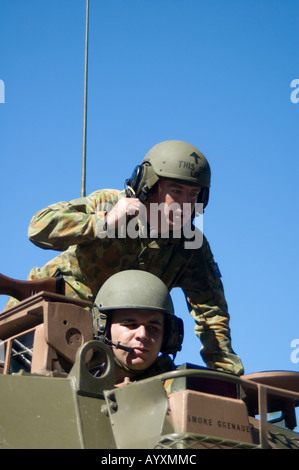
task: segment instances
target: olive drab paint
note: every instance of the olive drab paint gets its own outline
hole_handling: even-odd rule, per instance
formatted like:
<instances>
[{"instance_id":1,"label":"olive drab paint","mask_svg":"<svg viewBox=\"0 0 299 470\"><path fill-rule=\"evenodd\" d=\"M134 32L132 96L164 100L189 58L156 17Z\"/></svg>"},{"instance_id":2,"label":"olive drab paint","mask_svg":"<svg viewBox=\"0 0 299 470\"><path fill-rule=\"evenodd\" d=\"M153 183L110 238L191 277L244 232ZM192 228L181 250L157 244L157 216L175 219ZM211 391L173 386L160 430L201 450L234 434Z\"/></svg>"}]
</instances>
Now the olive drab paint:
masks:
<instances>
[{"instance_id":1,"label":"olive drab paint","mask_svg":"<svg viewBox=\"0 0 299 470\"><path fill-rule=\"evenodd\" d=\"M109 451L99 456L102 465L124 464L131 467L137 464L195 464L199 463L197 449L279 449L299 449L299 434L294 431L296 425L295 408L299 406L299 372L279 371L252 374L241 377L209 369L192 364L184 364L172 370L166 367L147 377L137 376L136 380L125 386L114 387L114 365L113 348L94 338L90 303L58 294L41 291L24 299L17 306L0 313L0 336L3 340L0 368L0 448L7 449L102 449ZM275 424L267 421L268 414L283 412L284 423ZM4 290L0 281L0 294ZM138 453L137 449L144 449L144 453ZM127 449L123 455L121 449ZM43 289L40 282L38 288Z\"/></svg>"}]
</instances>

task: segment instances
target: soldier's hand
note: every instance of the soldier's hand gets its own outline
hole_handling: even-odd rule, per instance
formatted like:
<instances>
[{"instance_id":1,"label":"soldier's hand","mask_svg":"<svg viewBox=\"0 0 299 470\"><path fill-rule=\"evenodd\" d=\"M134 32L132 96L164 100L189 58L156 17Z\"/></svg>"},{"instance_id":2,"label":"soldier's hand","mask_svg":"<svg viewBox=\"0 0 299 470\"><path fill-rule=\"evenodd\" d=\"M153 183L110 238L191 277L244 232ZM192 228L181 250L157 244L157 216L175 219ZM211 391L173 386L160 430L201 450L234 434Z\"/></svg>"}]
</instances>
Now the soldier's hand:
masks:
<instances>
[{"instance_id":1,"label":"soldier's hand","mask_svg":"<svg viewBox=\"0 0 299 470\"><path fill-rule=\"evenodd\" d=\"M143 205L138 198L132 198L122 197L116 204L113 208L107 215L106 221L107 229L111 229L116 228L120 226L126 222L127 215L137 216L141 210Z\"/></svg>"}]
</instances>

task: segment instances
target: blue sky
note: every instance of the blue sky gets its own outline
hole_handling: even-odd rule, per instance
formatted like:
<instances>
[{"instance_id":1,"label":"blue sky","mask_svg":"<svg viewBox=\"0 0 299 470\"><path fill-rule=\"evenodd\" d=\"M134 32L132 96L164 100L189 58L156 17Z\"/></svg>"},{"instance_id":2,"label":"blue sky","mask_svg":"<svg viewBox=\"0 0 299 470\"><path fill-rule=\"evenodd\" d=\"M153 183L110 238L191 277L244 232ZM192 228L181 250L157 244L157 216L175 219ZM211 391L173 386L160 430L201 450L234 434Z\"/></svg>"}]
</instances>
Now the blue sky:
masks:
<instances>
[{"instance_id":1,"label":"blue sky","mask_svg":"<svg viewBox=\"0 0 299 470\"><path fill-rule=\"evenodd\" d=\"M298 309L298 146L299 103L291 101L291 82L299 77L299 0L90 0L86 194L101 188L122 188L124 181L153 145L163 140L174 139L184 140L198 147L208 159L212 169L211 198L204 216L204 230L220 268L231 317L232 345L241 357L247 373L266 370L299 370L299 332ZM0 145L1 195L0 273L24 280L33 266L41 266L57 253L38 249L27 240L27 230L32 215L49 204L80 197L81 181L85 22L85 0L0 0L0 79L5 86L4 98L0 104ZM200 344L193 332L193 322L189 315L181 292L172 292L176 312L185 321L185 338L183 352L178 354L176 361L203 364L198 351ZM2 296L0 307L4 306L6 298Z\"/></svg>"}]
</instances>

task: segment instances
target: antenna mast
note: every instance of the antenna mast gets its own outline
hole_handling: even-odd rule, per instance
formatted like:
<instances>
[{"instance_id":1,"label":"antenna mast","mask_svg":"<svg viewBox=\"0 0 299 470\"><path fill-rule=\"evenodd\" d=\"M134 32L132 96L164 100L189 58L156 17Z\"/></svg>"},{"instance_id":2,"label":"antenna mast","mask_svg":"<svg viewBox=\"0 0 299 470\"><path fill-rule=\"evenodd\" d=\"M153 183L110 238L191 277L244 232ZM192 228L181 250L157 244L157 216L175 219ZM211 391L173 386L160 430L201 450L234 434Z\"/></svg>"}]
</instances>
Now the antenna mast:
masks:
<instances>
[{"instance_id":1,"label":"antenna mast","mask_svg":"<svg viewBox=\"0 0 299 470\"><path fill-rule=\"evenodd\" d=\"M85 44L85 60L84 83L84 99L83 122L83 140L82 163L81 187L81 197L85 197L86 193L86 135L87 129L86 125L87 121L87 89L88 67L88 38L89 16L89 0L86 0L86 21Z\"/></svg>"}]
</instances>

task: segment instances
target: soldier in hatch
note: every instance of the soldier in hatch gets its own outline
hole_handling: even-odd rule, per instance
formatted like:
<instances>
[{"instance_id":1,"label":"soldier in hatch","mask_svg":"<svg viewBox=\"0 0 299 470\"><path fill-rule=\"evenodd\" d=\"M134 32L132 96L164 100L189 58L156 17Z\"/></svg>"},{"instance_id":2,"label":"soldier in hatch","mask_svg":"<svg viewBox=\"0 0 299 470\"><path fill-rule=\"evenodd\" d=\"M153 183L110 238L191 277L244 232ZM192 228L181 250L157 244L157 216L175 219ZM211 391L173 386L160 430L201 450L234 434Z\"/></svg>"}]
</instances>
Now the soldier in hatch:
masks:
<instances>
[{"instance_id":1,"label":"soldier in hatch","mask_svg":"<svg viewBox=\"0 0 299 470\"><path fill-rule=\"evenodd\" d=\"M154 146L126 182L126 187L123 191L111 190L98 190L87 197L52 205L34 215L29 228L29 239L40 247L64 252L41 268L33 268L28 279L36 279L61 273L65 282L65 293L69 296L93 301L100 287L112 275L122 270L135 269L147 271L159 277L169 289L180 287L185 294L189 310L195 321L195 333L202 342L201 356L209 368L240 374L244 372L240 358L232 351L228 311L218 267L214 260L209 244L201 232L194 227L194 242L187 246L185 227L192 222L199 204L204 208L208 205L210 181L210 167L204 155L195 147L182 141L166 141ZM161 206L159 217L152 217L151 209ZM132 230L132 221L137 230ZM169 210L174 205L175 211ZM197 240L203 241L198 245Z\"/></svg>"},{"instance_id":2,"label":"soldier in hatch","mask_svg":"<svg viewBox=\"0 0 299 470\"><path fill-rule=\"evenodd\" d=\"M129 270L112 275L101 287L94 303L93 309L95 334L106 343L111 345L115 360L115 385L118 386L171 370L175 368L174 361L175 355L181 348L183 337L183 325L182 320L175 316L172 301L167 288L160 279L148 272L136 270ZM169 354L173 355L172 359Z\"/></svg>"}]
</instances>

